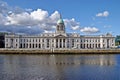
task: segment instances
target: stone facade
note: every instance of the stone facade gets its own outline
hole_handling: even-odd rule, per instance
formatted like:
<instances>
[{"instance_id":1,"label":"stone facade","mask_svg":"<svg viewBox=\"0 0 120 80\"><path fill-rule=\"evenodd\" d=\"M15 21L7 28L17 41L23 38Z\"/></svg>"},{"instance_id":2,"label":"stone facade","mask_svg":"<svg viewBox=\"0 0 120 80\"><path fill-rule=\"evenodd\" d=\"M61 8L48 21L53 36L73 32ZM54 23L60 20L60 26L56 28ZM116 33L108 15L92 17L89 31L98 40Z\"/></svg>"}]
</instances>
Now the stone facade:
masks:
<instances>
[{"instance_id":1,"label":"stone facade","mask_svg":"<svg viewBox=\"0 0 120 80\"><path fill-rule=\"evenodd\" d=\"M12 48L21 49L25 48L30 49L97 49L106 48L110 48L115 46L115 37L114 37L110 34L101 35L91 36L93 35L86 36L88 35L82 35L75 33L66 33L65 31L65 27L64 22L61 17L57 22L56 31L53 33L45 33L38 35L23 35L11 34L5 35L5 48Z\"/></svg>"}]
</instances>

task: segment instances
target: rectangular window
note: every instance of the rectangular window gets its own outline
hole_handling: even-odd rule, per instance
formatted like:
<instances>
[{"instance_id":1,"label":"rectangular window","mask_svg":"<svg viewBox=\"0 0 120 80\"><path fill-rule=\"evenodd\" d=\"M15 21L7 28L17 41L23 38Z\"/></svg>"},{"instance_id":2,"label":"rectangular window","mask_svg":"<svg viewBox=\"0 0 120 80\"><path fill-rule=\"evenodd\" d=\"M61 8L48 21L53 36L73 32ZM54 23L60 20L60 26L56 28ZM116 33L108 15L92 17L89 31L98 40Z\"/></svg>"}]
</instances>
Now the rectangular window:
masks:
<instances>
[{"instance_id":1,"label":"rectangular window","mask_svg":"<svg viewBox=\"0 0 120 80\"><path fill-rule=\"evenodd\" d=\"M27 41L28 43L28 38Z\"/></svg>"},{"instance_id":2,"label":"rectangular window","mask_svg":"<svg viewBox=\"0 0 120 80\"><path fill-rule=\"evenodd\" d=\"M78 38L76 41L77 42L79 42Z\"/></svg>"},{"instance_id":3,"label":"rectangular window","mask_svg":"<svg viewBox=\"0 0 120 80\"><path fill-rule=\"evenodd\" d=\"M31 38L29 41L31 42Z\"/></svg>"},{"instance_id":4,"label":"rectangular window","mask_svg":"<svg viewBox=\"0 0 120 80\"><path fill-rule=\"evenodd\" d=\"M33 41L34 43L34 38Z\"/></svg>"},{"instance_id":5,"label":"rectangular window","mask_svg":"<svg viewBox=\"0 0 120 80\"><path fill-rule=\"evenodd\" d=\"M68 44L69 43L69 39L67 39Z\"/></svg>"},{"instance_id":6,"label":"rectangular window","mask_svg":"<svg viewBox=\"0 0 120 80\"><path fill-rule=\"evenodd\" d=\"M111 45L114 46L114 44Z\"/></svg>"},{"instance_id":7,"label":"rectangular window","mask_svg":"<svg viewBox=\"0 0 120 80\"><path fill-rule=\"evenodd\" d=\"M85 41L88 42L88 39Z\"/></svg>"},{"instance_id":8,"label":"rectangular window","mask_svg":"<svg viewBox=\"0 0 120 80\"><path fill-rule=\"evenodd\" d=\"M37 38L36 41L37 43Z\"/></svg>"},{"instance_id":9,"label":"rectangular window","mask_svg":"<svg viewBox=\"0 0 120 80\"><path fill-rule=\"evenodd\" d=\"M104 40L103 41L104 43Z\"/></svg>"},{"instance_id":10,"label":"rectangular window","mask_svg":"<svg viewBox=\"0 0 120 80\"><path fill-rule=\"evenodd\" d=\"M25 43L23 47L24 49L25 47Z\"/></svg>"},{"instance_id":11,"label":"rectangular window","mask_svg":"<svg viewBox=\"0 0 120 80\"><path fill-rule=\"evenodd\" d=\"M100 42L100 40L97 41Z\"/></svg>"},{"instance_id":12,"label":"rectangular window","mask_svg":"<svg viewBox=\"0 0 120 80\"><path fill-rule=\"evenodd\" d=\"M37 49L37 45L36 43L36 47Z\"/></svg>"},{"instance_id":13,"label":"rectangular window","mask_svg":"<svg viewBox=\"0 0 120 80\"><path fill-rule=\"evenodd\" d=\"M103 44L103 48L105 48L105 44Z\"/></svg>"},{"instance_id":14,"label":"rectangular window","mask_svg":"<svg viewBox=\"0 0 120 80\"><path fill-rule=\"evenodd\" d=\"M6 42L8 42L8 39L6 39Z\"/></svg>"},{"instance_id":15,"label":"rectangular window","mask_svg":"<svg viewBox=\"0 0 120 80\"><path fill-rule=\"evenodd\" d=\"M8 44L6 44L6 47L8 47Z\"/></svg>"},{"instance_id":16,"label":"rectangular window","mask_svg":"<svg viewBox=\"0 0 120 80\"><path fill-rule=\"evenodd\" d=\"M44 39L42 39L42 42L44 42Z\"/></svg>"},{"instance_id":17,"label":"rectangular window","mask_svg":"<svg viewBox=\"0 0 120 80\"><path fill-rule=\"evenodd\" d=\"M54 44L52 44L52 47L54 47Z\"/></svg>"},{"instance_id":18,"label":"rectangular window","mask_svg":"<svg viewBox=\"0 0 120 80\"><path fill-rule=\"evenodd\" d=\"M20 44L20 48L22 48L22 44Z\"/></svg>"},{"instance_id":19,"label":"rectangular window","mask_svg":"<svg viewBox=\"0 0 120 80\"><path fill-rule=\"evenodd\" d=\"M56 39L56 42L58 42L58 39Z\"/></svg>"},{"instance_id":20,"label":"rectangular window","mask_svg":"<svg viewBox=\"0 0 120 80\"><path fill-rule=\"evenodd\" d=\"M85 38L84 41L85 43Z\"/></svg>"},{"instance_id":21,"label":"rectangular window","mask_svg":"<svg viewBox=\"0 0 120 80\"><path fill-rule=\"evenodd\" d=\"M112 44L114 41L115 40L112 40Z\"/></svg>"},{"instance_id":22,"label":"rectangular window","mask_svg":"<svg viewBox=\"0 0 120 80\"><path fill-rule=\"evenodd\" d=\"M28 44L26 44L26 48L28 48Z\"/></svg>"},{"instance_id":23,"label":"rectangular window","mask_svg":"<svg viewBox=\"0 0 120 80\"><path fill-rule=\"evenodd\" d=\"M94 42L97 42L97 38L96 41Z\"/></svg>"},{"instance_id":24,"label":"rectangular window","mask_svg":"<svg viewBox=\"0 0 120 80\"><path fill-rule=\"evenodd\" d=\"M41 44L39 44L39 48L41 48Z\"/></svg>"},{"instance_id":25,"label":"rectangular window","mask_svg":"<svg viewBox=\"0 0 120 80\"><path fill-rule=\"evenodd\" d=\"M74 39L72 39L72 47L74 47Z\"/></svg>"},{"instance_id":26,"label":"rectangular window","mask_svg":"<svg viewBox=\"0 0 120 80\"><path fill-rule=\"evenodd\" d=\"M63 39L63 42L65 42L65 39Z\"/></svg>"},{"instance_id":27,"label":"rectangular window","mask_svg":"<svg viewBox=\"0 0 120 80\"><path fill-rule=\"evenodd\" d=\"M82 45L81 43L81 47L82 49Z\"/></svg>"},{"instance_id":28,"label":"rectangular window","mask_svg":"<svg viewBox=\"0 0 120 80\"><path fill-rule=\"evenodd\" d=\"M52 39L52 42L54 42L54 39Z\"/></svg>"},{"instance_id":29,"label":"rectangular window","mask_svg":"<svg viewBox=\"0 0 120 80\"><path fill-rule=\"evenodd\" d=\"M47 39L47 48L49 48L49 39Z\"/></svg>"},{"instance_id":30,"label":"rectangular window","mask_svg":"<svg viewBox=\"0 0 120 80\"><path fill-rule=\"evenodd\" d=\"M43 43L42 46L43 49L45 47Z\"/></svg>"},{"instance_id":31,"label":"rectangular window","mask_svg":"<svg viewBox=\"0 0 120 80\"><path fill-rule=\"evenodd\" d=\"M31 44L29 44L30 49L31 48Z\"/></svg>"},{"instance_id":32,"label":"rectangular window","mask_svg":"<svg viewBox=\"0 0 120 80\"><path fill-rule=\"evenodd\" d=\"M33 43L33 47L34 49L34 45Z\"/></svg>"},{"instance_id":33,"label":"rectangular window","mask_svg":"<svg viewBox=\"0 0 120 80\"><path fill-rule=\"evenodd\" d=\"M19 41L22 42L22 39Z\"/></svg>"}]
</instances>

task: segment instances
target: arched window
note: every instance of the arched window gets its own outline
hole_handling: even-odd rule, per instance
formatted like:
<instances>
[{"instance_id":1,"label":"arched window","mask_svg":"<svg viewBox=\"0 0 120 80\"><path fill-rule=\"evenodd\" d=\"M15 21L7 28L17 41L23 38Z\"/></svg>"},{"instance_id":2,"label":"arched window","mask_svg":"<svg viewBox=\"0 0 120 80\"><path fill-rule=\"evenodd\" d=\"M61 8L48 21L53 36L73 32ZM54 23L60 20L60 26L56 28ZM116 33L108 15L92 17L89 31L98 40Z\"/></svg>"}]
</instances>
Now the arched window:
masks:
<instances>
[{"instance_id":1,"label":"arched window","mask_svg":"<svg viewBox=\"0 0 120 80\"><path fill-rule=\"evenodd\" d=\"M30 49L31 48L31 44L29 44Z\"/></svg>"},{"instance_id":2,"label":"arched window","mask_svg":"<svg viewBox=\"0 0 120 80\"><path fill-rule=\"evenodd\" d=\"M91 45L90 43L90 47L91 49Z\"/></svg>"},{"instance_id":3,"label":"arched window","mask_svg":"<svg viewBox=\"0 0 120 80\"><path fill-rule=\"evenodd\" d=\"M20 45L20 48L22 48L22 42Z\"/></svg>"},{"instance_id":4,"label":"arched window","mask_svg":"<svg viewBox=\"0 0 120 80\"><path fill-rule=\"evenodd\" d=\"M37 45L36 43L36 47L37 49Z\"/></svg>"},{"instance_id":5,"label":"arched window","mask_svg":"<svg viewBox=\"0 0 120 80\"><path fill-rule=\"evenodd\" d=\"M59 25L57 25L57 30L59 30Z\"/></svg>"},{"instance_id":6,"label":"arched window","mask_svg":"<svg viewBox=\"0 0 120 80\"><path fill-rule=\"evenodd\" d=\"M28 48L28 44L27 43L26 48Z\"/></svg>"},{"instance_id":7,"label":"arched window","mask_svg":"<svg viewBox=\"0 0 120 80\"><path fill-rule=\"evenodd\" d=\"M99 49L100 48L100 44L98 44Z\"/></svg>"},{"instance_id":8,"label":"arched window","mask_svg":"<svg viewBox=\"0 0 120 80\"><path fill-rule=\"evenodd\" d=\"M96 43L96 47L97 49L97 45Z\"/></svg>"},{"instance_id":9,"label":"arched window","mask_svg":"<svg viewBox=\"0 0 120 80\"><path fill-rule=\"evenodd\" d=\"M41 44L39 44L39 48L41 48Z\"/></svg>"},{"instance_id":10,"label":"arched window","mask_svg":"<svg viewBox=\"0 0 120 80\"><path fill-rule=\"evenodd\" d=\"M32 48L34 48L34 43L33 46Z\"/></svg>"},{"instance_id":11,"label":"arched window","mask_svg":"<svg viewBox=\"0 0 120 80\"><path fill-rule=\"evenodd\" d=\"M24 44L24 49L25 47L25 42Z\"/></svg>"}]
</instances>

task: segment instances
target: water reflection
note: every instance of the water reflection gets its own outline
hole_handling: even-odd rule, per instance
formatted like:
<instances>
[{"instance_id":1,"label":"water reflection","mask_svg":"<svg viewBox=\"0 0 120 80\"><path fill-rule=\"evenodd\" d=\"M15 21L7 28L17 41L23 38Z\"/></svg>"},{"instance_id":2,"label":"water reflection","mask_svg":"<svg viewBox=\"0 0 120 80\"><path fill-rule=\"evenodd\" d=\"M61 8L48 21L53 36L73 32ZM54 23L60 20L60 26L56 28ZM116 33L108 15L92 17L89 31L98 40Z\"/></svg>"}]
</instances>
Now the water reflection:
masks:
<instances>
[{"instance_id":1,"label":"water reflection","mask_svg":"<svg viewBox=\"0 0 120 80\"><path fill-rule=\"evenodd\" d=\"M112 67L115 67L116 63L116 56L114 55L0 55L0 80L35 80L79 80L79 78L86 80L85 79L86 77L83 78L82 76L85 75L90 76L89 79L91 78L92 80L95 78L96 79L100 78L99 76L95 77L97 73L95 72L98 71L99 75L103 75L104 71L108 69L109 68L110 70L106 71L105 74L106 74L110 73L109 71L111 71L111 74L113 73L112 69L115 69ZM100 79L103 80L104 80L104 78ZM84 73L82 72L86 72L87 73ZM91 77L92 75L94 78ZM102 69L100 68L101 66L102 68ZM120 77L115 77L118 78ZM94 73L91 73L92 72Z\"/></svg>"},{"instance_id":2,"label":"water reflection","mask_svg":"<svg viewBox=\"0 0 120 80\"><path fill-rule=\"evenodd\" d=\"M115 56L113 55L49 55L51 56L47 56L43 57L43 55L40 59L41 63L40 61L40 64L47 65L98 65L102 66L106 65L107 66L114 65L115 63Z\"/></svg>"}]
</instances>

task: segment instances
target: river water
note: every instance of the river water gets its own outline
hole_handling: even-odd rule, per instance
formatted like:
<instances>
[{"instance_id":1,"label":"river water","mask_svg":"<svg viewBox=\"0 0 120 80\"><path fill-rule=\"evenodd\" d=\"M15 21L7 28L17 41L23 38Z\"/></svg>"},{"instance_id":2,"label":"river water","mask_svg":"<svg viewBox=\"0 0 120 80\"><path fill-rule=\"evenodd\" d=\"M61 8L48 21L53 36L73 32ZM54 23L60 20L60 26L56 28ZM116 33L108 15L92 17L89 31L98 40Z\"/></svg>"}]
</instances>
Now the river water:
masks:
<instances>
[{"instance_id":1,"label":"river water","mask_svg":"<svg viewBox=\"0 0 120 80\"><path fill-rule=\"evenodd\" d=\"M120 55L70 55L66 54L68 55L0 55L0 80L120 80Z\"/></svg>"}]
</instances>

